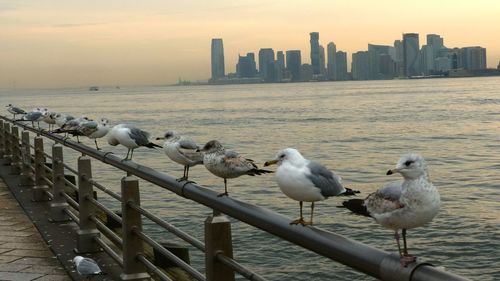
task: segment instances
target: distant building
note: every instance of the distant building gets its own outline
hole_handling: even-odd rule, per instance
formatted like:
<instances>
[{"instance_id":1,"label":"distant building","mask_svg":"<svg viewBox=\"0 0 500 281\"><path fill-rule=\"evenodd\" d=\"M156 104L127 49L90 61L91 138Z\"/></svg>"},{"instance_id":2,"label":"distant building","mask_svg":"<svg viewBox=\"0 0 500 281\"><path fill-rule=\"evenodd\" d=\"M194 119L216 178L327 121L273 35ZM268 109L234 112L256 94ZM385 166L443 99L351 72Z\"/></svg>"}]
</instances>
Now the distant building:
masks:
<instances>
[{"instance_id":1,"label":"distant building","mask_svg":"<svg viewBox=\"0 0 500 281\"><path fill-rule=\"evenodd\" d=\"M257 73L255 57L254 53L247 53L247 55L245 56L239 56L238 63L236 67L237 75L240 78L253 78L255 77Z\"/></svg>"},{"instance_id":2,"label":"distant building","mask_svg":"<svg viewBox=\"0 0 500 281\"><path fill-rule=\"evenodd\" d=\"M308 64L303 64L300 69L300 73L301 81L311 81L313 78L313 69L312 65Z\"/></svg>"},{"instance_id":3,"label":"distant building","mask_svg":"<svg viewBox=\"0 0 500 281\"><path fill-rule=\"evenodd\" d=\"M216 39L212 39L211 46L211 80L214 81L218 79L225 77L224 56L223 41L219 38L214 38Z\"/></svg>"},{"instance_id":4,"label":"distant building","mask_svg":"<svg viewBox=\"0 0 500 281\"><path fill-rule=\"evenodd\" d=\"M334 80L337 81L343 81L348 80L347 65L347 53L342 51L338 51L335 55L335 62L334 67L335 65L334 75L335 73Z\"/></svg>"},{"instance_id":5,"label":"distant building","mask_svg":"<svg viewBox=\"0 0 500 281\"><path fill-rule=\"evenodd\" d=\"M310 35L310 43L311 51L310 55L311 59L311 65L313 69L313 74L321 74L320 63L319 33L317 32L311 32Z\"/></svg>"},{"instance_id":6,"label":"distant building","mask_svg":"<svg viewBox=\"0 0 500 281\"><path fill-rule=\"evenodd\" d=\"M395 62L395 75L399 77L401 77L405 76L404 63L404 53L403 44L401 40L395 40L394 43L394 55L393 59Z\"/></svg>"},{"instance_id":7,"label":"distant building","mask_svg":"<svg viewBox=\"0 0 500 281\"><path fill-rule=\"evenodd\" d=\"M440 35L434 34L428 34L427 37L427 46L429 46L432 50L433 55L433 59L437 58L440 50L444 48L444 40Z\"/></svg>"},{"instance_id":8,"label":"distant building","mask_svg":"<svg viewBox=\"0 0 500 281\"><path fill-rule=\"evenodd\" d=\"M368 44L369 62L369 79L392 79L394 76L394 67L387 65L393 63L390 55L390 51L392 47L384 45L380 45ZM382 70L381 57L384 56L384 68Z\"/></svg>"},{"instance_id":9,"label":"distant building","mask_svg":"<svg viewBox=\"0 0 500 281\"><path fill-rule=\"evenodd\" d=\"M468 70L483 70L487 68L486 61L486 49L478 46L474 46L472 47L465 47L460 49L459 54L459 67Z\"/></svg>"},{"instance_id":10,"label":"distant building","mask_svg":"<svg viewBox=\"0 0 500 281\"><path fill-rule=\"evenodd\" d=\"M275 63L276 69L276 77L277 82L279 82L283 80L284 77L285 79L285 59L283 51L278 51L276 54L276 65Z\"/></svg>"},{"instance_id":11,"label":"distant building","mask_svg":"<svg viewBox=\"0 0 500 281\"><path fill-rule=\"evenodd\" d=\"M261 78L268 82L272 82L273 81L274 73L274 50L271 48L262 48L259 52L259 74Z\"/></svg>"},{"instance_id":12,"label":"distant building","mask_svg":"<svg viewBox=\"0 0 500 281\"><path fill-rule=\"evenodd\" d=\"M291 81L294 82L301 81L301 64L302 66L301 57L301 51L299 50L290 50L286 51L286 69L290 76Z\"/></svg>"},{"instance_id":13,"label":"distant building","mask_svg":"<svg viewBox=\"0 0 500 281\"><path fill-rule=\"evenodd\" d=\"M451 70L451 61L449 57L443 56L439 56L441 57L437 57L434 61L434 73L439 74L444 74Z\"/></svg>"},{"instance_id":14,"label":"distant building","mask_svg":"<svg viewBox=\"0 0 500 281\"><path fill-rule=\"evenodd\" d=\"M370 73L369 52L367 51L359 51L353 54L352 55L352 66L351 70L352 72L353 80L369 80L370 78Z\"/></svg>"},{"instance_id":15,"label":"distant building","mask_svg":"<svg viewBox=\"0 0 500 281\"><path fill-rule=\"evenodd\" d=\"M327 76L329 80L334 80L335 74L335 62L336 50L336 46L333 42L329 42L327 46Z\"/></svg>"},{"instance_id":16,"label":"distant building","mask_svg":"<svg viewBox=\"0 0 500 281\"><path fill-rule=\"evenodd\" d=\"M326 70L325 65L326 67L325 60L325 52L324 47L320 45L319 48L319 58L320 72L319 74L323 77L319 77L323 80L326 75Z\"/></svg>"},{"instance_id":17,"label":"distant building","mask_svg":"<svg viewBox=\"0 0 500 281\"><path fill-rule=\"evenodd\" d=\"M421 74L419 66L419 47L420 49L419 40L419 34L415 33L407 33L403 35L403 44L404 60L404 64L405 76L409 77L412 76L417 76Z\"/></svg>"},{"instance_id":18,"label":"distant building","mask_svg":"<svg viewBox=\"0 0 500 281\"><path fill-rule=\"evenodd\" d=\"M435 60L433 49L433 47L428 45L423 45L420 51L420 61L421 69L424 75L430 75L434 72L435 68L434 62Z\"/></svg>"}]
</instances>

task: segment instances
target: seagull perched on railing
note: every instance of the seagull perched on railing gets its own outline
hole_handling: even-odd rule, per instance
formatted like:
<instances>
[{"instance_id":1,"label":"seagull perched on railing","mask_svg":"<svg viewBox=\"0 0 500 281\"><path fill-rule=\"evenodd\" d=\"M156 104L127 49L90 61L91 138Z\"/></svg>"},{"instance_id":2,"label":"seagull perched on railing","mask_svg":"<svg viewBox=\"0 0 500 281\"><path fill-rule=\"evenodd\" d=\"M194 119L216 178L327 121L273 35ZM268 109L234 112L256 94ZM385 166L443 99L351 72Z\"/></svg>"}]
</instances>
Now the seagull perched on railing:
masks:
<instances>
[{"instance_id":1,"label":"seagull perched on railing","mask_svg":"<svg viewBox=\"0 0 500 281\"><path fill-rule=\"evenodd\" d=\"M122 160L132 160L133 153L134 149L142 146L150 148L162 147L149 141L150 134L147 132L137 128L131 125L125 124L120 124L115 126L111 129L107 135L107 139L109 144L113 146L120 144L128 148L127 156ZM130 153L130 159L128 158Z\"/></svg>"},{"instance_id":2,"label":"seagull perched on railing","mask_svg":"<svg viewBox=\"0 0 500 281\"><path fill-rule=\"evenodd\" d=\"M94 120L92 120L85 116L82 116L82 117L71 119L64 123L61 127L57 129L52 131L52 133L65 133L65 138L69 132L70 135L71 134L77 138L77 142L80 143L79 138L79 136L78 129L82 124Z\"/></svg>"},{"instance_id":3,"label":"seagull perched on railing","mask_svg":"<svg viewBox=\"0 0 500 281\"><path fill-rule=\"evenodd\" d=\"M105 273L101 270L96 261L93 260L93 259L80 256L75 256L73 260L73 262L75 265L76 270L79 275L89 280L94 276L99 275L104 275Z\"/></svg>"},{"instance_id":4,"label":"seagull perched on railing","mask_svg":"<svg viewBox=\"0 0 500 281\"><path fill-rule=\"evenodd\" d=\"M53 114L52 118L55 119L55 124L61 128L64 124L73 119L76 119L73 116L62 113L53 113Z\"/></svg>"},{"instance_id":5,"label":"seagull perched on railing","mask_svg":"<svg viewBox=\"0 0 500 281\"><path fill-rule=\"evenodd\" d=\"M163 137L156 138L156 140L165 140L163 147L165 153L171 160L184 166L184 172L183 177L176 180L180 181L188 179L189 168L199 164L203 164L203 154L198 150L200 149L196 143L190 138L186 136L180 136L177 132L173 131L167 131Z\"/></svg>"},{"instance_id":6,"label":"seagull perched on railing","mask_svg":"<svg viewBox=\"0 0 500 281\"><path fill-rule=\"evenodd\" d=\"M65 129L61 128L54 131L54 132L59 133L68 133L78 138L78 136L85 136L89 138L94 140L97 150L100 150L97 143L97 138L102 138L107 134L109 130L108 123L108 119L102 117L99 122L83 119L79 122L74 122L76 123L72 126Z\"/></svg>"},{"instance_id":7,"label":"seagull perched on railing","mask_svg":"<svg viewBox=\"0 0 500 281\"><path fill-rule=\"evenodd\" d=\"M17 114L27 114L25 113L27 112L22 109L11 104L9 104L6 106L8 111L12 114L13 114L13 119L15 119Z\"/></svg>"},{"instance_id":8,"label":"seagull perched on railing","mask_svg":"<svg viewBox=\"0 0 500 281\"><path fill-rule=\"evenodd\" d=\"M316 201L322 201L331 196L348 195L353 195L357 192L343 186L341 178L321 164L317 162L305 159L298 150L291 148L287 148L278 152L275 159L265 162L264 166L277 164L278 168L276 172L276 179L279 187L284 194L293 199L299 201L300 211L300 218L292 221L289 224L313 225L313 221L314 205ZM311 202L311 212L310 221L304 221L302 210L304 202Z\"/></svg>"},{"instance_id":9,"label":"seagull perched on railing","mask_svg":"<svg viewBox=\"0 0 500 281\"><path fill-rule=\"evenodd\" d=\"M245 158L234 151L227 150L216 140L212 140L205 144L204 146L200 151L204 154L203 162L204 166L213 174L224 179L224 185L225 191L217 196L228 196L227 187L227 178L235 178L244 175L254 176L273 172L267 170L259 169L253 160Z\"/></svg>"},{"instance_id":10,"label":"seagull perched on railing","mask_svg":"<svg viewBox=\"0 0 500 281\"><path fill-rule=\"evenodd\" d=\"M440 206L440 196L436 187L431 183L428 175L427 168L424 158L420 155L411 153L405 155L400 158L395 168L388 171L387 175L398 173L404 177L404 182L392 182L387 184L375 192L370 194L366 199L355 199L342 202L344 206L355 213L374 218L376 222L387 228L394 230L402 265L406 266L410 263L416 261L416 257L409 255L408 252L406 238L406 230L421 226L431 221L438 213ZM403 251L401 251L399 236L400 228L402 232L404 246Z\"/></svg>"},{"instance_id":11,"label":"seagull perched on railing","mask_svg":"<svg viewBox=\"0 0 500 281\"><path fill-rule=\"evenodd\" d=\"M40 125L39 122L42 121L45 116L44 113L48 111L48 109L46 108L34 108L32 111L27 113L20 119L14 120L17 121L29 121L32 123L32 127L34 127L34 122L37 122L38 125L38 129L40 129Z\"/></svg>"}]
</instances>

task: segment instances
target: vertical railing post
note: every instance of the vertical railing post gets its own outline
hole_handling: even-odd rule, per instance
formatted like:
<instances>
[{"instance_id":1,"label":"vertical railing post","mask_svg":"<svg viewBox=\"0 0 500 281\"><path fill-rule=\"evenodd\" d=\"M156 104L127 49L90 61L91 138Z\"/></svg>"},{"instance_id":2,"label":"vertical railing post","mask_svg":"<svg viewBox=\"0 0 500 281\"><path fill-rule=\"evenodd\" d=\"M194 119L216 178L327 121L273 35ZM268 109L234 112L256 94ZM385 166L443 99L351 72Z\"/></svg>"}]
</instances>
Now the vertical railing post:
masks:
<instances>
[{"instance_id":1,"label":"vertical railing post","mask_svg":"<svg viewBox=\"0 0 500 281\"><path fill-rule=\"evenodd\" d=\"M22 142L21 151L22 169L20 183L21 186L33 186L34 184L33 177L34 175L32 169L31 147L30 146L30 136L28 131L23 131L21 135Z\"/></svg>"},{"instance_id":2,"label":"vertical railing post","mask_svg":"<svg viewBox=\"0 0 500 281\"><path fill-rule=\"evenodd\" d=\"M45 163L44 146L42 137L37 137L34 139L35 161L34 163L35 167L35 185L33 188L33 201L45 201L49 199L46 193L49 189L45 181L44 177L46 176Z\"/></svg>"},{"instance_id":3,"label":"vertical railing post","mask_svg":"<svg viewBox=\"0 0 500 281\"><path fill-rule=\"evenodd\" d=\"M11 131L11 149L12 153L11 160L11 174L15 175L19 175L21 171L21 153L20 146L19 131L19 127L15 126L12 126Z\"/></svg>"},{"instance_id":4,"label":"vertical railing post","mask_svg":"<svg viewBox=\"0 0 500 281\"><path fill-rule=\"evenodd\" d=\"M63 154L63 147L59 144L55 144L52 148L52 183L53 181L52 191L53 197L51 202L50 219L53 222L67 221L69 218L65 211L69 206L67 202L65 197L63 196L65 185Z\"/></svg>"},{"instance_id":5,"label":"vertical railing post","mask_svg":"<svg viewBox=\"0 0 500 281\"><path fill-rule=\"evenodd\" d=\"M206 277L207 281L234 281L235 277L234 271L217 260L216 256L218 253L222 253L226 256L232 258L233 256L231 228L229 219L224 215L218 214L220 215L210 215L205 221L205 255Z\"/></svg>"},{"instance_id":6,"label":"vertical railing post","mask_svg":"<svg viewBox=\"0 0 500 281\"><path fill-rule=\"evenodd\" d=\"M93 185L87 180L92 178L91 159L86 156L80 156L78 159L78 191L79 213L80 229L78 230L77 245L76 251L79 253L94 252L100 251L98 244L94 241L94 237L98 237L100 234L95 223L91 220L91 216L95 216L96 208L87 198L93 198Z\"/></svg>"},{"instance_id":7,"label":"vertical railing post","mask_svg":"<svg viewBox=\"0 0 500 281\"><path fill-rule=\"evenodd\" d=\"M4 129L3 131L4 125L4 121L2 120L0 120L0 158L3 158L4 156L5 150L4 133Z\"/></svg>"},{"instance_id":8,"label":"vertical railing post","mask_svg":"<svg viewBox=\"0 0 500 281\"><path fill-rule=\"evenodd\" d=\"M146 270L145 266L137 259L138 254L142 254L144 250L143 246L143 242L138 236L134 234L134 230L138 231L142 231L142 225L141 214L137 211L129 206L129 202L138 206L140 205L140 197L138 180L131 176L125 176L121 182L122 206L122 216L123 220L122 225L123 253L123 272L121 275L121 280L149 280L150 277Z\"/></svg>"},{"instance_id":9,"label":"vertical railing post","mask_svg":"<svg viewBox=\"0 0 500 281\"><path fill-rule=\"evenodd\" d=\"M11 150L10 139L11 141L10 134L10 124L6 122L5 122L3 127L4 141L4 158L6 161L6 165L10 165L11 161Z\"/></svg>"}]
</instances>

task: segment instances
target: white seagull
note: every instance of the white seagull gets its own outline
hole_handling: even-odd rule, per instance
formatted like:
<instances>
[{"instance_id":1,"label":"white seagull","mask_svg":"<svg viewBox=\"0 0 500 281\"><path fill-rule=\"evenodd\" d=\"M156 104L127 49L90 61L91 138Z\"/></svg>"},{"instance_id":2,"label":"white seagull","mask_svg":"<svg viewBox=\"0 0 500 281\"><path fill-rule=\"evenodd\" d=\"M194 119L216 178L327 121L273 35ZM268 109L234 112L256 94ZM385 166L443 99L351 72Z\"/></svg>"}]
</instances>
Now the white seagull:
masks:
<instances>
[{"instance_id":1,"label":"white seagull","mask_svg":"<svg viewBox=\"0 0 500 281\"><path fill-rule=\"evenodd\" d=\"M43 120L45 116L44 114L48 111L46 108L35 108L30 112L26 113L21 119L15 120L18 121L29 121L32 123L32 127L34 127L34 122L37 122L38 125L38 129L40 129L40 125L39 122Z\"/></svg>"},{"instance_id":2,"label":"white seagull","mask_svg":"<svg viewBox=\"0 0 500 281\"><path fill-rule=\"evenodd\" d=\"M408 252L406 238L406 230L422 226L431 221L438 213L440 206L440 196L438 190L430 181L425 161L423 157L417 154L410 153L405 155L400 158L395 168L388 171L387 176L396 173L400 173L405 181L391 182L371 194L365 199L354 199L343 202L344 206L355 213L375 218L376 222L387 228L394 230L402 265L406 266L410 263L416 261L416 257L409 255ZM398 231L402 229L404 248L401 250Z\"/></svg>"},{"instance_id":3,"label":"white seagull","mask_svg":"<svg viewBox=\"0 0 500 281\"><path fill-rule=\"evenodd\" d=\"M97 263L93 259L80 256L75 256L73 260L73 262L75 265L77 273L81 276L89 280L94 276L97 275L101 275L105 274L100 268Z\"/></svg>"},{"instance_id":4,"label":"white seagull","mask_svg":"<svg viewBox=\"0 0 500 281\"><path fill-rule=\"evenodd\" d=\"M167 131L163 137L156 138L156 140L165 140L163 147L166 155L173 161L184 166L184 172L183 177L176 180L180 181L188 179L189 168L199 164L203 164L203 154L198 150L200 149L194 140L187 136L182 136L178 133L174 131Z\"/></svg>"},{"instance_id":5,"label":"white seagull","mask_svg":"<svg viewBox=\"0 0 500 281\"><path fill-rule=\"evenodd\" d=\"M12 114L13 114L13 119L15 119L16 115L19 114L26 114L26 111L18 107L11 104L9 104L6 106L8 111Z\"/></svg>"},{"instance_id":6,"label":"white seagull","mask_svg":"<svg viewBox=\"0 0 500 281\"><path fill-rule=\"evenodd\" d=\"M234 151L227 150L216 140L212 140L205 144L205 146L200 151L204 154L203 162L204 166L213 174L224 179L225 192L218 195L219 196L228 196L227 187L227 178L235 178L244 175L254 176L266 173L272 173L272 171L264 170L257 167L253 160L245 158Z\"/></svg>"},{"instance_id":7,"label":"white seagull","mask_svg":"<svg viewBox=\"0 0 500 281\"><path fill-rule=\"evenodd\" d=\"M133 152L137 147L144 146L149 148L162 147L149 141L150 134L131 125L124 124L120 124L115 126L111 129L107 135L107 139L109 144L113 146L120 144L128 148L127 156L122 160L132 160ZM130 153L130 159L128 158Z\"/></svg>"},{"instance_id":8,"label":"white seagull","mask_svg":"<svg viewBox=\"0 0 500 281\"><path fill-rule=\"evenodd\" d=\"M345 195L352 195L357 192L345 188L342 184L341 178L321 164L317 162L306 159L301 155L299 151L293 148L287 148L278 152L274 160L268 161L263 165L266 166L277 164L276 179L279 187L285 195L295 200L299 201L300 211L300 217L290 222L292 224L313 225L314 202L325 200L325 199L332 196ZM311 212L310 221L305 221L303 217L303 202L311 202Z\"/></svg>"}]
</instances>

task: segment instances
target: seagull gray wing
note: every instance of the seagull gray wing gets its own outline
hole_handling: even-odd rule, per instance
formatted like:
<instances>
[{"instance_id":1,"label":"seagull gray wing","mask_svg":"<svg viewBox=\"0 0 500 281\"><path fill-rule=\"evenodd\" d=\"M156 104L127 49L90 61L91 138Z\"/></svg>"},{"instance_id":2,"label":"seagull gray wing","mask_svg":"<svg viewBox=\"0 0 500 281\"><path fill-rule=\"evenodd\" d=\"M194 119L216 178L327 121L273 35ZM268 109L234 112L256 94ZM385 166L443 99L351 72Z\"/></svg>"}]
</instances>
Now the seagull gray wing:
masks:
<instances>
[{"instance_id":1,"label":"seagull gray wing","mask_svg":"<svg viewBox=\"0 0 500 281\"><path fill-rule=\"evenodd\" d=\"M80 261L76 267L77 270L79 274L83 276L90 275L94 275L101 274L101 270L98 265L95 261L89 258L82 258L84 259Z\"/></svg>"},{"instance_id":2,"label":"seagull gray wing","mask_svg":"<svg viewBox=\"0 0 500 281\"><path fill-rule=\"evenodd\" d=\"M98 130L98 123L94 121L87 121L89 122L84 122L79 125L77 129L77 131L81 132L83 135L88 136Z\"/></svg>"},{"instance_id":3,"label":"seagull gray wing","mask_svg":"<svg viewBox=\"0 0 500 281\"><path fill-rule=\"evenodd\" d=\"M188 138L181 138L178 142L180 148L185 149L191 149L195 150L199 148L198 147L197 145L192 139Z\"/></svg>"},{"instance_id":4,"label":"seagull gray wing","mask_svg":"<svg viewBox=\"0 0 500 281\"><path fill-rule=\"evenodd\" d=\"M11 110L14 111L11 113L20 114L26 114L26 112L22 109L18 107L13 106L12 108L11 106Z\"/></svg>"},{"instance_id":5,"label":"seagull gray wing","mask_svg":"<svg viewBox=\"0 0 500 281\"><path fill-rule=\"evenodd\" d=\"M137 145L142 146L146 146L150 143L149 138L149 133L144 131L137 128L129 128L130 130L129 136L134 140Z\"/></svg>"},{"instance_id":6,"label":"seagull gray wing","mask_svg":"<svg viewBox=\"0 0 500 281\"><path fill-rule=\"evenodd\" d=\"M311 161L307 164L307 168L310 170L310 174L307 175L307 178L312 181L315 186L320 189L321 194L325 197L335 196L345 192L345 189L340 181L340 177L336 175L331 171L321 164L315 161Z\"/></svg>"},{"instance_id":7,"label":"seagull gray wing","mask_svg":"<svg viewBox=\"0 0 500 281\"><path fill-rule=\"evenodd\" d=\"M373 215L376 214L380 214L390 212L405 207L400 203L400 199L402 190L402 181L396 181L388 183L379 189L375 192L370 194L365 200L365 204L369 213Z\"/></svg>"},{"instance_id":8,"label":"seagull gray wing","mask_svg":"<svg viewBox=\"0 0 500 281\"><path fill-rule=\"evenodd\" d=\"M24 120L31 121L35 121L39 119L43 114L42 113L38 111L33 111L35 112L30 112L24 115L23 118Z\"/></svg>"}]
</instances>

